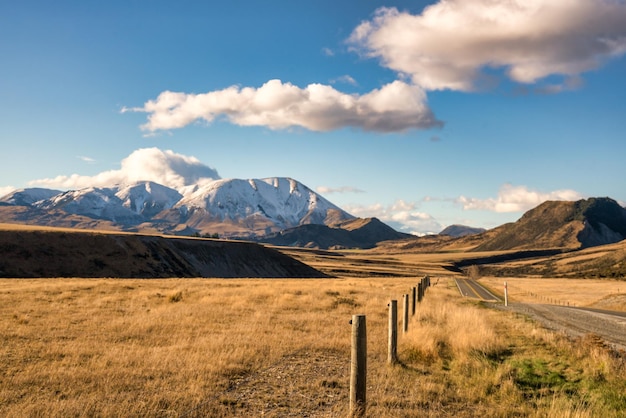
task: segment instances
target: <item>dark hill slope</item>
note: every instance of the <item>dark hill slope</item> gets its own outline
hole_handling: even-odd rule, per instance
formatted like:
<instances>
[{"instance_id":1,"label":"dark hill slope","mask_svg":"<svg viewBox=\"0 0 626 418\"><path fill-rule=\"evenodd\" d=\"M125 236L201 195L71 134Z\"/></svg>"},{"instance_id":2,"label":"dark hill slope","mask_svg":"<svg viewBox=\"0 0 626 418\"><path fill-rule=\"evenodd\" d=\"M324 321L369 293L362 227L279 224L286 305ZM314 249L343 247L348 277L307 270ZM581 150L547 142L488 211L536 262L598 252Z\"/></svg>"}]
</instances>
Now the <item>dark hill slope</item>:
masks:
<instances>
[{"instance_id":1,"label":"dark hill slope","mask_svg":"<svg viewBox=\"0 0 626 418\"><path fill-rule=\"evenodd\" d=\"M451 225L447 227L438 234L441 235L445 235L453 237L459 237L478 234L486 231L484 228L476 228L463 225L459 225L455 224L456 225Z\"/></svg>"},{"instance_id":2,"label":"dark hill slope","mask_svg":"<svg viewBox=\"0 0 626 418\"><path fill-rule=\"evenodd\" d=\"M485 240L475 248L475 251L538 249L560 248L565 249L578 249L618 242L626 238L626 209L622 208L617 202L609 198L592 198L574 202L548 201L527 212L516 222L503 225L490 231L484 235Z\"/></svg>"},{"instance_id":3,"label":"dark hill slope","mask_svg":"<svg viewBox=\"0 0 626 418\"><path fill-rule=\"evenodd\" d=\"M398 232L376 218L360 218L340 223L332 227L321 225L304 225L279 232L262 238L261 242L279 246L303 247L324 249L335 248L358 248L365 249L375 247L379 242L391 240L405 239L411 235Z\"/></svg>"},{"instance_id":4,"label":"dark hill slope","mask_svg":"<svg viewBox=\"0 0 626 418\"><path fill-rule=\"evenodd\" d=\"M35 277L109 277L132 278L199 277L221 277L225 278L244 277L325 277L325 275L309 266L279 252L254 243L196 239L172 238L144 235L57 231L53 230L0 230L0 277L20 278Z\"/></svg>"}]
</instances>

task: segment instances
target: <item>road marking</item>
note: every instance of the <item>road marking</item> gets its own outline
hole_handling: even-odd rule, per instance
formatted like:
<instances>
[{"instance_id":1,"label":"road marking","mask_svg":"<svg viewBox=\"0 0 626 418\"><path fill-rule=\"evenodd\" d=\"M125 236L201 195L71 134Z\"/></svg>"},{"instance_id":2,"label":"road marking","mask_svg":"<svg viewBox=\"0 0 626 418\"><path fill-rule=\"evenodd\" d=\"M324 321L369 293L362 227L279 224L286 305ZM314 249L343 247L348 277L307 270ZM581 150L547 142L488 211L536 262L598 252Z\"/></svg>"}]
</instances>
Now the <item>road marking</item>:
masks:
<instances>
[{"instance_id":1,"label":"road marking","mask_svg":"<svg viewBox=\"0 0 626 418\"><path fill-rule=\"evenodd\" d=\"M458 288L462 296L467 297L471 297L468 291L472 293L475 298L485 301L499 301L499 298L494 295L478 283L470 279L455 279ZM487 297L481 296L479 292L485 292L483 293L490 296Z\"/></svg>"}]
</instances>

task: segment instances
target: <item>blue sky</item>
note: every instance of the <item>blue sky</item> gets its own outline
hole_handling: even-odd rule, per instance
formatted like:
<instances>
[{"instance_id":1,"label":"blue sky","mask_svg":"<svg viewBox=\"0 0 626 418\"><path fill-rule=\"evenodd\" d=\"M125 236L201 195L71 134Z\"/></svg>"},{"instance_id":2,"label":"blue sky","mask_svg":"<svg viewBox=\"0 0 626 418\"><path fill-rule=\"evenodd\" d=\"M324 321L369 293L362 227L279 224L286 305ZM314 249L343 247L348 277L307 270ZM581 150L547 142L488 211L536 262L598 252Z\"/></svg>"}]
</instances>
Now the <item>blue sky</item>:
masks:
<instances>
[{"instance_id":1,"label":"blue sky","mask_svg":"<svg viewBox=\"0 0 626 418\"><path fill-rule=\"evenodd\" d=\"M173 1L24 1L0 2L0 147L0 195L17 188L38 186L63 189L97 185L105 173L125 174L131 165L135 177L154 172L155 160L170 165L172 155L214 168L222 178L257 178L283 176L295 178L357 216L376 216L404 232L436 232L453 223L490 228L515 219L544 200L607 196L626 203L623 160L626 155L626 3L617 0L525 1L451 0L445 3L430 1L231 1L227 2Z\"/></svg>"}]
</instances>

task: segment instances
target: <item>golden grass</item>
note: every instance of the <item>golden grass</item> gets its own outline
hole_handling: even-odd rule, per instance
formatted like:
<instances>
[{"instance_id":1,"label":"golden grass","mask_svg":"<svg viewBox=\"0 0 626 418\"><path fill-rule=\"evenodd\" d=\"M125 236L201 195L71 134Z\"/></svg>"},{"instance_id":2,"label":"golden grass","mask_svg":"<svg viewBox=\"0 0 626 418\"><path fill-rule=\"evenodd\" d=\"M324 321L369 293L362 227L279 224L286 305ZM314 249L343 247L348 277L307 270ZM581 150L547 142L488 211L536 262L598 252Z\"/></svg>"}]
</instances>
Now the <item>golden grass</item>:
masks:
<instances>
[{"instance_id":1,"label":"golden grass","mask_svg":"<svg viewBox=\"0 0 626 418\"><path fill-rule=\"evenodd\" d=\"M24 416L41 415L63 416L98 415L176 415L193 409L204 400L222 392L236 379L268 367L286 355L303 350L325 350L349 353L349 320L355 310L370 314L401 286L416 280L371 282L354 280L114 280L49 279L45 280L0 280L0 339L0 360L4 367L0 393L0 415Z\"/></svg>"},{"instance_id":2,"label":"golden grass","mask_svg":"<svg viewBox=\"0 0 626 418\"><path fill-rule=\"evenodd\" d=\"M484 277L479 279L480 283L488 287L501 297L504 293L504 282L507 281L509 300L527 303L551 303L565 305L587 307L594 307L626 311L626 282L607 279L568 279L546 278L502 278ZM606 302L607 298L615 301L609 306Z\"/></svg>"},{"instance_id":3,"label":"golden grass","mask_svg":"<svg viewBox=\"0 0 626 418\"><path fill-rule=\"evenodd\" d=\"M451 416L619 416L615 409L626 406L623 396L606 389L608 385L621 394L626 387L620 363L592 341L575 343L548 332L519 315L488 309L460 298L452 281L441 278L437 286L431 287L410 322L409 334L399 336L399 365L387 365L387 303L407 293L422 277L386 279L282 280L238 279L99 280L93 279L0 280L0 416L14 417L31 416L303 416L343 417L348 414L351 314L367 314L368 344L368 416L384 417Z\"/></svg>"},{"instance_id":4,"label":"golden grass","mask_svg":"<svg viewBox=\"0 0 626 418\"><path fill-rule=\"evenodd\" d=\"M482 308L482 303L466 301L460 302L454 296L454 285L447 281L447 288L429 291L427 303L421 304L400 354L404 365L403 372L415 371L424 375L417 380L429 390L412 394L416 404L424 408L423 416L537 416L564 417L621 416L626 400L622 392L626 386L626 377L623 359L615 356L596 337L588 336L574 341L540 327L535 323L518 314ZM385 411L380 416L403 416L404 411Z\"/></svg>"}]
</instances>

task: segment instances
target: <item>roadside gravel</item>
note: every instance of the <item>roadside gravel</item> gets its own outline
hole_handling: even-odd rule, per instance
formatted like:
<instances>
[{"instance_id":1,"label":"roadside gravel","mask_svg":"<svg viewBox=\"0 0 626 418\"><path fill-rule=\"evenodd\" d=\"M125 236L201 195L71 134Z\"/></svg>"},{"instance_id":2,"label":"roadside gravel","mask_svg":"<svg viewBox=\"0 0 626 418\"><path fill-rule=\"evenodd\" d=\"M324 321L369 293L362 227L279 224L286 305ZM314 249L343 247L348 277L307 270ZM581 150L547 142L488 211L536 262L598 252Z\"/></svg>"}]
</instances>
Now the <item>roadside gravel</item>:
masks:
<instances>
[{"instance_id":1,"label":"roadside gravel","mask_svg":"<svg viewBox=\"0 0 626 418\"><path fill-rule=\"evenodd\" d=\"M525 314L543 324L546 328L561 332L574 337L581 337L588 334L597 335L609 345L619 351L626 351L626 318L623 313L616 312L612 313L587 310L582 308L543 304L511 303L507 308L500 304L491 304L498 309L508 310Z\"/></svg>"}]
</instances>

